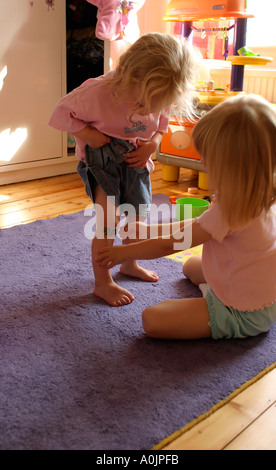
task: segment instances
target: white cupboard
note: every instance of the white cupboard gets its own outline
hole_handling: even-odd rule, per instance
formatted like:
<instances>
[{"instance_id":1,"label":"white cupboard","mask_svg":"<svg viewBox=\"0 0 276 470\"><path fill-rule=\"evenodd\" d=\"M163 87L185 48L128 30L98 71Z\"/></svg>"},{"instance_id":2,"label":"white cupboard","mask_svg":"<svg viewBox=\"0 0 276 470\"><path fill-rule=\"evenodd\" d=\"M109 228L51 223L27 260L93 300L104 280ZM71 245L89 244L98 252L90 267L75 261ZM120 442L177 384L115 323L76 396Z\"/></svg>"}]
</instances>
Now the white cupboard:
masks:
<instances>
[{"instance_id":1,"label":"white cupboard","mask_svg":"<svg viewBox=\"0 0 276 470\"><path fill-rule=\"evenodd\" d=\"M67 93L67 67L70 75L79 68L78 62L70 68L66 62L67 44L66 14L71 8L82 3L66 0L0 0L0 185L75 172L77 161L75 155L67 151L67 134L50 128L48 122L54 107L58 100ZM138 13L138 18L141 35L153 30L166 30L167 26L162 20L169 0L149 0ZM104 55L105 68L102 72L93 70L91 77L109 71L112 57L114 64L116 58L122 52L120 48L122 41L114 41L113 43L105 42ZM88 23L94 25L95 7L89 3L91 18ZM158 10L159 15L153 14Z\"/></svg>"},{"instance_id":2,"label":"white cupboard","mask_svg":"<svg viewBox=\"0 0 276 470\"><path fill-rule=\"evenodd\" d=\"M76 159L74 155L67 155L67 149L66 134L56 131L48 126L48 120L56 103L66 92L66 11L65 0L7 0L0 2L0 163L0 184L4 184L67 173L75 171Z\"/></svg>"}]
</instances>

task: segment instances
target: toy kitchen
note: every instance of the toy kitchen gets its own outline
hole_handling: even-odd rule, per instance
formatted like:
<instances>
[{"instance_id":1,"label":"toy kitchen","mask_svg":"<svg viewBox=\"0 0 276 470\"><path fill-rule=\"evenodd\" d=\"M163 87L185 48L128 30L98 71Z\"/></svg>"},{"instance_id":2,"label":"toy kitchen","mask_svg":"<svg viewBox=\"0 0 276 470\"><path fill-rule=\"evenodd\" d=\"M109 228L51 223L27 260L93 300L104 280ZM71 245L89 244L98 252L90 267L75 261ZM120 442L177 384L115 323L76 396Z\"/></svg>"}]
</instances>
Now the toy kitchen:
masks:
<instances>
[{"instance_id":1,"label":"toy kitchen","mask_svg":"<svg viewBox=\"0 0 276 470\"><path fill-rule=\"evenodd\" d=\"M246 35L247 21L254 17L247 10L247 0L196 0L172 0L167 7L166 14L162 20L175 23L175 32L182 35L201 51L203 58L219 59L231 62L231 76L230 83L223 88L216 88L216 83L212 80L203 81L195 84L195 95L197 114L197 119L222 101L238 93L243 93L244 67L248 65L265 65L274 59L267 57L263 57L248 50L246 46ZM159 149L156 155L157 160L162 163L162 178L166 181L177 181L179 177L179 171L180 167L198 171L198 188L203 189L208 189L207 175L192 142L192 134L193 128L197 121L192 122L184 117L180 120L170 118L168 133L164 135Z\"/></svg>"}]
</instances>

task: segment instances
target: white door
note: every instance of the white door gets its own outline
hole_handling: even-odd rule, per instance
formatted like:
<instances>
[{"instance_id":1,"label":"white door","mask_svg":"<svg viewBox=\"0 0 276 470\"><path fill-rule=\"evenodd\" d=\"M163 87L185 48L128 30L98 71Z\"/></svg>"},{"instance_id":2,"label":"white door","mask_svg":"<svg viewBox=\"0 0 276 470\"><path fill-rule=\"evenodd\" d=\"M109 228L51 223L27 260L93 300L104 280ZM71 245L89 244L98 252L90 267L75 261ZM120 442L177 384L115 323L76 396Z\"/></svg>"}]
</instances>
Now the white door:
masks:
<instances>
[{"instance_id":1,"label":"white door","mask_svg":"<svg viewBox=\"0 0 276 470\"><path fill-rule=\"evenodd\" d=\"M64 75L66 30L65 21L65 0L0 0L0 168L2 172L6 167L33 162L62 158L63 148L62 133L56 132L48 126L48 120L56 103L65 92L65 79Z\"/></svg>"}]
</instances>

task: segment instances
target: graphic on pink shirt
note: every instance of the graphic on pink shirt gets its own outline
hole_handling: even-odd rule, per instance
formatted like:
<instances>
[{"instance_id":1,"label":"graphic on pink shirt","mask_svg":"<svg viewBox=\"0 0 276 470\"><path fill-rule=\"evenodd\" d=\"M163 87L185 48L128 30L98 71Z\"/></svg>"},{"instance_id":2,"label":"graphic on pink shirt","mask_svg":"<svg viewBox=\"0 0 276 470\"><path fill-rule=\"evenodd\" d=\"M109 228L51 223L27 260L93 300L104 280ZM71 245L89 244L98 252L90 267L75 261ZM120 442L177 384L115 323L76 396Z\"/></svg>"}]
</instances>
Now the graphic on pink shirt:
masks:
<instances>
[{"instance_id":1,"label":"graphic on pink shirt","mask_svg":"<svg viewBox=\"0 0 276 470\"><path fill-rule=\"evenodd\" d=\"M75 134L87 126L94 128L107 135L119 139L126 140L136 146L138 138L148 142L157 132L163 133L168 131L168 118L161 113L154 113L144 116L134 115L134 124L128 117L131 113L128 104L122 101L115 100L110 87L106 81L106 77L112 77L115 71L111 71L106 75L95 78L89 79L80 86L62 98L57 104L49 121L49 125L56 129ZM81 161L85 161L85 147L86 143L75 136L76 144L76 155ZM150 158L146 165L150 173L154 168L154 164Z\"/></svg>"},{"instance_id":2,"label":"graphic on pink shirt","mask_svg":"<svg viewBox=\"0 0 276 470\"><path fill-rule=\"evenodd\" d=\"M146 131L148 128L148 126L144 126L141 121L137 121L137 122L133 124L132 129L131 129L127 127L125 129L125 134L134 134L141 131L142 132L146 132Z\"/></svg>"}]
</instances>

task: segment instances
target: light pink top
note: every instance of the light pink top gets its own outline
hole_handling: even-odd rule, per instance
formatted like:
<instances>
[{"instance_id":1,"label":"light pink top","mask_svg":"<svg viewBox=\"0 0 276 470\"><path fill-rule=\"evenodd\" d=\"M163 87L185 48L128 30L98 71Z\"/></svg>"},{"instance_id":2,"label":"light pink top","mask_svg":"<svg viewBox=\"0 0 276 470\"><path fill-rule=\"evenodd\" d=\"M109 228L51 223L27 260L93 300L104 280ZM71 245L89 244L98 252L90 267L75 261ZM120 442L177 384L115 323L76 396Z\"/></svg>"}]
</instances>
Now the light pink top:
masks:
<instances>
[{"instance_id":1,"label":"light pink top","mask_svg":"<svg viewBox=\"0 0 276 470\"><path fill-rule=\"evenodd\" d=\"M152 138L157 131L164 133L168 131L168 119L160 113L153 113L146 116L134 115L132 119L134 123L129 120L130 111L126 104L122 101L116 102L112 94L110 87L104 79L107 75L111 77L114 72L95 78L89 79L80 86L65 96L58 102L48 124L56 129L72 133L77 132L88 126L95 128L106 135L124 140L136 145L138 139L148 141ZM83 140L76 138L76 155L80 160L85 161L85 153L84 149L86 144ZM147 163L147 167L150 172L155 168L150 158Z\"/></svg>"},{"instance_id":2,"label":"light pink top","mask_svg":"<svg viewBox=\"0 0 276 470\"><path fill-rule=\"evenodd\" d=\"M202 260L203 272L207 283L219 299L226 305L242 311L250 311L263 308L272 305L276 300L276 203L271 208L267 215L263 214L253 220L246 226L238 230L231 230L222 217L218 204L214 201L207 210L197 220L201 227L211 234L213 239L204 244Z\"/></svg>"}]
</instances>

